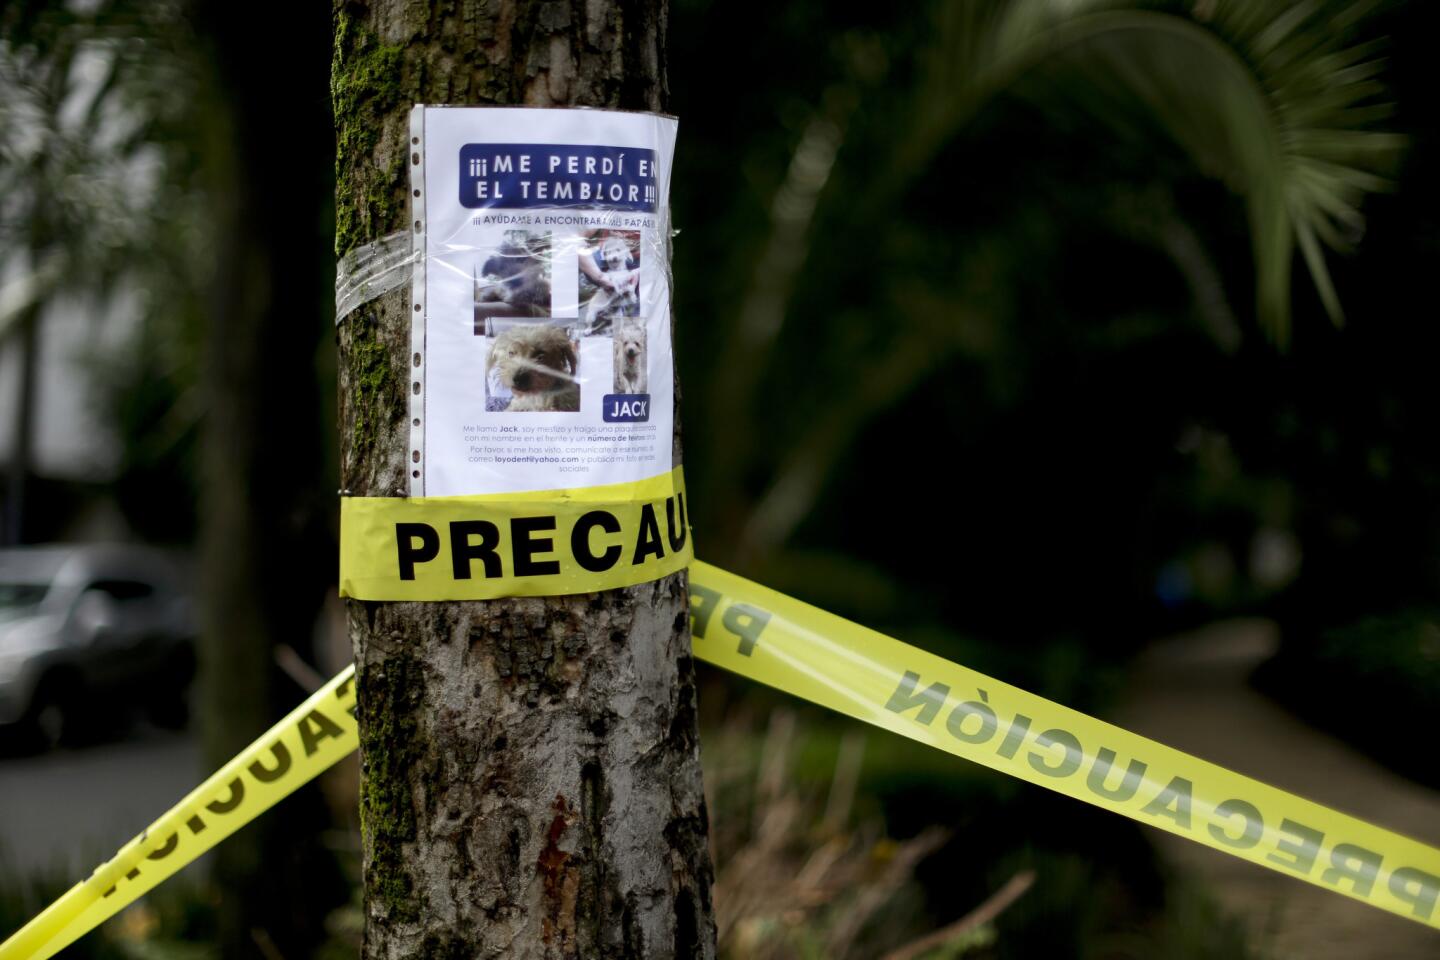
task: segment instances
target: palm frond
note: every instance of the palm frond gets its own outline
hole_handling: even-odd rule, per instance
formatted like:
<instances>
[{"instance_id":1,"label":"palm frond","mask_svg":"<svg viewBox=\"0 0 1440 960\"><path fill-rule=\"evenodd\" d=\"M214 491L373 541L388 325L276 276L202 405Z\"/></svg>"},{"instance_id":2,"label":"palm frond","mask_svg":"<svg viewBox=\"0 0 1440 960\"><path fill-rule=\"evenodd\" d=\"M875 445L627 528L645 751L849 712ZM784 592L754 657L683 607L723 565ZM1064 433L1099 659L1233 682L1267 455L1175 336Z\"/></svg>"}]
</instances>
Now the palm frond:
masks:
<instances>
[{"instance_id":1,"label":"palm frond","mask_svg":"<svg viewBox=\"0 0 1440 960\"><path fill-rule=\"evenodd\" d=\"M937 16L934 47L926 56L908 140L898 146L894 173L902 178L921 172L987 99L1024 79L1054 71L1080 71L1082 91L1103 119L1119 127L1126 112L1142 112L1190 155L1200 170L1227 182L1245 196L1252 237L1258 318L1269 335L1282 346L1290 335L1291 264L1298 248L1327 312L1338 324L1344 317L1321 246L1344 251L1363 229L1362 204L1368 195L1389 187L1385 176L1404 144L1403 138L1371 129L1388 115L1380 44L1355 37L1375 3L1371 0L1305 0L1279 5L1242 0L1218 0L1206 6L1204 23L1182 10L1138 10L1105 0L1013 0L1005 3L959 0L944 5Z\"/></svg>"},{"instance_id":2,"label":"palm frond","mask_svg":"<svg viewBox=\"0 0 1440 960\"><path fill-rule=\"evenodd\" d=\"M1212 22L1214 31L1232 45L1251 69L1270 106L1283 164L1282 192L1296 241L1323 304L1334 323L1342 323L1344 314L1320 246L1346 251L1363 230L1362 204L1368 195L1389 188L1388 174L1405 143L1402 137L1369 129L1372 123L1388 114L1381 41L1358 39L1357 32L1378 4L1372 0L1303 0L1265 18L1255 8L1274 8L1238 0L1218 3ZM1288 309L1265 316L1272 334L1282 343L1288 335ZM1279 271L1274 264L1256 263L1262 285L1277 286Z\"/></svg>"},{"instance_id":3,"label":"palm frond","mask_svg":"<svg viewBox=\"0 0 1440 960\"><path fill-rule=\"evenodd\" d=\"M119 276L150 264L155 250L175 235L178 215L189 211L179 193L187 185L168 168L167 145L178 138L161 134L181 128L188 106L174 93L188 84L177 58L156 57L156 44L177 30L175 13L161 4L108 0L78 12L54 5L0 16L0 86L6 90L0 113L0 264L63 260L67 291L105 294ZM162 181L169 181L169 194L161 196Z\"/></svg>"}]
</instances>

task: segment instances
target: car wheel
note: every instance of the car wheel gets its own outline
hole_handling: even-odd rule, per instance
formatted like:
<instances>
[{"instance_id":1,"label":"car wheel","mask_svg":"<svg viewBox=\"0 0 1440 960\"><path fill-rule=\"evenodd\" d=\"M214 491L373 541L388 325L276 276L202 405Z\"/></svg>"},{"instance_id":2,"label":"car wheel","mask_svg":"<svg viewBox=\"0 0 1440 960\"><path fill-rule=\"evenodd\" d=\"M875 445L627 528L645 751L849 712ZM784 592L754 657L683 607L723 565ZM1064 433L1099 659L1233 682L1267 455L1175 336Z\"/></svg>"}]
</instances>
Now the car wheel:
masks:
<instances>
[{"instance_id":1,"label":"car wheel","mask_svg":"<svg viewBox=\"0 0 1440 960\"><path fill-rule=\"evenodd\" d=\"M37 748L43 750L50 750L62 745L67 745L75 739L77 719L81 701L76 684L63 676L44 677L37 687L26 721L26 725Z\"/></svg>"},{"instance_id":2,"label":"car wheel","mask_svg":"<svg viewBox=\"0 0 1440 960\"><path fill-rule=\"evenodd\" d=\"M40 705L32 720L32 728L41 749L49 750L59 746L66 736L67 730L64 708L57 702L52 701Z\"/></svg>"},{"instance_id":3,"label":"car wheel","mask_svg":"<svg viewBox=\"0 0 1440 960\"><path fill-rule=\"evenodd\" d=\"M163 729L180 730L188 724L190 717L190 690L195 671L194 654L187 649L172 657L170 664L160 675L146 706L146 714L152 724Z\"/></svg>"},{"instance_id":4,"label":"car wheel","mask_svg":"<svg viewBox=\"0 0 1440 960\"><path fill-rule=\"evenodd\" d=\"M167 730L180 730L185 728L190 718L188 699L183 692L158 700L152 701L147 710L148 718L154 726Z\"/></svg>"}]
</instances>

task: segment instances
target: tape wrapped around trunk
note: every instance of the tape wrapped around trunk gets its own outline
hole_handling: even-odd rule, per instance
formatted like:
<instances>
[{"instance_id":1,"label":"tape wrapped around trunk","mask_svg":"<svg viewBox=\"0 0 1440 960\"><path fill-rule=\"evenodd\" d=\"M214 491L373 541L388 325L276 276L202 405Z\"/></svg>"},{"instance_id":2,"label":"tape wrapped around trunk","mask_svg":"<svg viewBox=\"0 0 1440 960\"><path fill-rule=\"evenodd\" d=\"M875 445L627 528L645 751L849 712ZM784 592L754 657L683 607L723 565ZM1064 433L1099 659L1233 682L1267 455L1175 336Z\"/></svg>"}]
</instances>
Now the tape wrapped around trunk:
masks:
<instances>
[{"instance_id":1,"label":"tape wrapped around trunk","mask_svg":"<svg viewBox=\"0 0 1440 960\"><path fill-rule=\"evenodd\" d=\"M340 595L369 600L470 600L512 596L544 596L594 592L655 580L685 568L693 558L682 472L678 467L670 473L638 482L586 488L462 497L342 498Z\"/></svg>"}]
</instances>

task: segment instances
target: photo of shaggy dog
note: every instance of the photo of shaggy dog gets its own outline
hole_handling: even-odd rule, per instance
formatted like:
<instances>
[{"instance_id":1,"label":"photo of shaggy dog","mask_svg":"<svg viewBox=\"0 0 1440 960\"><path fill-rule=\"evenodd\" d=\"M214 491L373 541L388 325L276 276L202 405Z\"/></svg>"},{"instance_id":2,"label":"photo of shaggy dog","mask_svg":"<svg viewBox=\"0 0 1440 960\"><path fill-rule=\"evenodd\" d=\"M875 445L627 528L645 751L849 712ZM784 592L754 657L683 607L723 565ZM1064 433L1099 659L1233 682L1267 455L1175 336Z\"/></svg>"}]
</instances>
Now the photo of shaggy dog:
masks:
<instances>
[{"instance_id":1,"label":"photo of shaggy dog","mask_svg":"<svg viewBox=\"0 0 1440 960\"><path fill-rule=\"evenodd\" d=\"M615 329L613 341L614 349L614 389L617 394L644 394L648 392L646 345L646 330L643 324L637 321L626 320L621 322Z\"/></svg>"},{"instance_id":2,"label":"photo of shaggy dog","mask_svg":"<svg viewBox=\"0 0 1440 960\"><path fill-rule=\"evenodd\" d=\"M548 317L552 313L550 267L550 234L521 230L506 231L504 240L478 267L478 272L474 277L474 317L478 334L486 319L497 317Z\"/></svg>"},{"instance_id":3,"label":"photo of shaggy dog","mask_svg":"<svg viewBox=\"0 0 1440 960\"><path fill-rule=\"evenodd\" d=\"M635 231L614 231L607 234L592 247L582 248L579 254L579 287L582 304L581 316L590 334L603 333L611 329L617 319L639 317L639 233Z\"/></svg>"},{"instance_id":4,"label":"photo of shaggy dog","mask_svg":"<svg viewBox=\"0 0 1440 960\"><path fill-rule=\"evenodd\" d=\"M487 389L487 409L521 412L574 412L580 410L580 388L576 379L579 364L577 350L566 328L550 324L516 323L498 332L491 345L486 365Z\"/></svg>"}]
</instances>

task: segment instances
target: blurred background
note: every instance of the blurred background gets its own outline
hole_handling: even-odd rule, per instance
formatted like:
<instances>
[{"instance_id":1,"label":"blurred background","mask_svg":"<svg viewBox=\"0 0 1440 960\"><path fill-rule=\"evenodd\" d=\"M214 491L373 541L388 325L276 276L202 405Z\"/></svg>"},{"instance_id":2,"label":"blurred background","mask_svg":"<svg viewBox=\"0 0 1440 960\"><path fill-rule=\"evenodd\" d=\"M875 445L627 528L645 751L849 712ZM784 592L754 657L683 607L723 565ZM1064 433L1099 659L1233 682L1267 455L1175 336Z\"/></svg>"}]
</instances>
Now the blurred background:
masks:
<instances>
[{"instance_id":1,"label":"blurred background","mask_svg":"<svg viewBox=\"0 0 1440 960\"><path fill-rule=\"evenodd\" d=\"M1082 710L1432 843L1440 842L1440 778L1416 740L1440 688L1440 418L1432 371L1440 342L1426 290L1440 246L1435 99L1423 93L1439 7L1391 0L1104 2L1097 0L961 0L891 4L789 2L755 14L699 0L674 0L670 30L672 109L682 120L674 185L676 330L692 513L700 556L798 597ZM349 660L337 612L330 18L324 4L291 4L278 16L197 0L10 1L0 7L0 488L0 936L9 933ZM1422 957L1440 952L1434 932L805 706L702 667L703 751L717 864L722 953L731 957ZM355 957L360 930L354 769L308 787L67 953L67 957ZM129 652L96 668L55 654L66 647Z\"/></svg>"}]
</instances>

